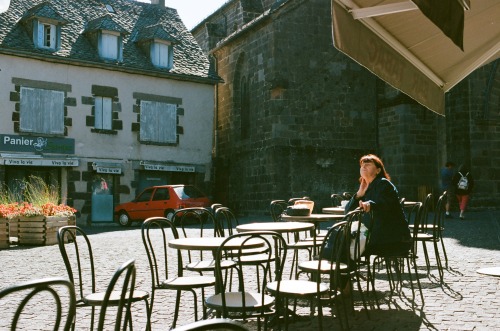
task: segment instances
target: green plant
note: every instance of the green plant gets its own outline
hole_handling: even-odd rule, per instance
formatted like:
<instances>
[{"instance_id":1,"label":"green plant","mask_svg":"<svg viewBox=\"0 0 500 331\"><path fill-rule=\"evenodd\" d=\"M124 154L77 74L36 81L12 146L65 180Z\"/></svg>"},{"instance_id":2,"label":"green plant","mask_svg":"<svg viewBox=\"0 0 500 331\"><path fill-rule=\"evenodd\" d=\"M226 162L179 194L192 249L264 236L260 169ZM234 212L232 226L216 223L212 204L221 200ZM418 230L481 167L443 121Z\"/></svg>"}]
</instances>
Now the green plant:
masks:
<instances>
[{"instance_id":1,"label":"green plant","mask_svg":"<svg viewBox=\"0 0 500 331\"><path fill-rule=\"evenodd\" d=\"M28 202L36 206L41 206L48 203L55 204L59 204L59 188L56 186L47 184L42 178L35 176L30 176L29 180L25 181L24 201Z\"/></svg>"},{"instance_id":2,"label":"green plant","mask_svg":"<svg viewBox=\"0 0 500 331\"><path fill-rule=\"evenodd\" d=\"M54 185L47 185L42 178L35 176L30 176L29 180L22 182L20 186L24 188L21 194L17 194L4 186L0 192L0 217L11 219L19 217L29 217L42 215L45 216L72 216L77 210L64 204L59 204L59 188Z\"/></svg>"}]
</instances>

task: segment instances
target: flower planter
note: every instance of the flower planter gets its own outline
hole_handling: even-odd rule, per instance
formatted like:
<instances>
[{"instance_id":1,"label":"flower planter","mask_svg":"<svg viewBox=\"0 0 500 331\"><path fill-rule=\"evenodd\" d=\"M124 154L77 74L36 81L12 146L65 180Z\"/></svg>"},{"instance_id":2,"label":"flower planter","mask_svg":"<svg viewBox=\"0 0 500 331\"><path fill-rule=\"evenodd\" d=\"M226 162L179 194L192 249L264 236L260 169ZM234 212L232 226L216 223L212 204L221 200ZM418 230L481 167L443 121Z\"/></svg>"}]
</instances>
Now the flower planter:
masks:
<instances>
[{"instance_id":1,"label":"flower planter","mask_svg":"<svg viewBox=\"0 0 500 331\"><path fill-rule=\"evenodd\" d=\"M0 249L7 248L10 246L10 242L9 225L9 220L8 220L4 218L0 218Z\"/></svg>"},{"instance_id":2,"label":"flower planter","mask_svg":"<svg viewBox=\"0 0 500 331\"><path fill-rule=\"evenodd\" d=\"M35 216L33 217L28 217L20 218L18 224L18 232L17 236L19 245L52 245L57 244L57 232L60 227L68 225L76 225L76 220L75 216Z\"/></svg>"}]
</instances>

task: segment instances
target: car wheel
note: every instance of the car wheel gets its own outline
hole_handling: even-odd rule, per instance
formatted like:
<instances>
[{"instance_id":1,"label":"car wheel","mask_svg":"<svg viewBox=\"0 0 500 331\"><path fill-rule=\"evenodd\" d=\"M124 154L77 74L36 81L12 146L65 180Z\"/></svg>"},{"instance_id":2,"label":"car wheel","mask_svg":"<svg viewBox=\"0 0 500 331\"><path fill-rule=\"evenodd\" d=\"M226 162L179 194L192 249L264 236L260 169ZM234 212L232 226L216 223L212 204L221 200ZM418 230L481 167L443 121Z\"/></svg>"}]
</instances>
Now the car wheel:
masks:
<instances>
[{"instance_id":1,"label":"car wheel","mask_svg":"<svg viewBox=\"0 0 500 331\"><path fill-rule=\"evenodd\" d=\"M165 216L165 218L169 219L167 220L172 220L173 214L174 214L174 210L168 209L170 210L166 210L164 214Z\"/></svg>"},{"instance_id":2,"label":"car wheel","mask_svg":"<svg viewBox=\"0 0 500 331\"><path fill-rule=\"evenodd\" d=\"M118 217L118 221L121 226L129 226L131 225L131 221L127 213L125 212L121 212Z\"/></svg>"}]
</instances>

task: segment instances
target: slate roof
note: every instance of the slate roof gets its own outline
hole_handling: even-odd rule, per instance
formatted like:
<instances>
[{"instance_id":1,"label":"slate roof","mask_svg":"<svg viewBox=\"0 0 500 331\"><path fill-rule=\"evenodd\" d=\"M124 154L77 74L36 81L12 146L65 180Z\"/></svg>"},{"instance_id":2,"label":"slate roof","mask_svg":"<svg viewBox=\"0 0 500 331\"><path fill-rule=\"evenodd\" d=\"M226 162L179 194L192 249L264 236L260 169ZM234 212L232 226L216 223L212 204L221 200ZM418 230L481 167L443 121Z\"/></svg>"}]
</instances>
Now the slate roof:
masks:
<instances>
[{"instance_id":1,"label":"slate roof","mask_svg":"<svg viewBox=\"0 0 500 331\"><path fill-rule=\"evenodd\" d=\"M210 68L209 60L181 20L176 9L129 0L11 0L9 10L0 14L0 53L29 57L44 58L53 62L61 62L78 65L83 64L113 70L136 71L143 74L178 79L213 82L221 79ZM36 48L26 26L26 20L35 17L49 18L61 22L61 48L55 51ZM99 59L98 52L86 34L90 31L102 28L123 33L123 61L118 63ZM138 43L148 38L158 38L174 42L173 69L160 69L153 66L149 56ZM114 13L108 11L106 5L112 6Z\"/></svg>"}]
</instances>

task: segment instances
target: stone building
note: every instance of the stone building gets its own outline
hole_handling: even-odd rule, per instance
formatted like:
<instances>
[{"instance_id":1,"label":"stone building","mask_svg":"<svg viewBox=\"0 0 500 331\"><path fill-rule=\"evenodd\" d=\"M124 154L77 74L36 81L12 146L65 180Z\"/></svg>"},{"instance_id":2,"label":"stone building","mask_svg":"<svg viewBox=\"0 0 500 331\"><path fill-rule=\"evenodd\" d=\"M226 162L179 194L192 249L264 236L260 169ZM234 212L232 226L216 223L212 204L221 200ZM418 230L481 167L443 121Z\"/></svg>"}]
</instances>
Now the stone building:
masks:
<instances>
[{"instance_id":1,"label":"stone building","mask_svg":"<svg viewBox=\"0 0 500 331\"><path fill-rule=\"evenodd\" d=\"M163 0L144 3L128 0L12 0L8 11L0 14L0 98L0 181L14 191L19 190L18 184L33 174L60 188L62 200L78 209L80 221L113 222L113 205L130 200L145 187L158 184L194 184L209 192L209 182L212 164L214 86L218 79L211 71L209 61L174 9L165 7Z\"/></svg>"},{"instance_id":2,"label":"stone building","mask_svg":"<svg viewBox=\"0 0 500 331\"><path fill-rule=\"evenodd\" d=\"M383 157L386 166L402 196L410 200L421 199L429 192L439 193L439 170L447 160L470 163L476 182L476 190L470 204L471 208L496 207L500 201L499 155L500 75L497 60L475 71L446 96L446 117L439 116L388 85L332 46L330 0L231 0L191 30L198 43L211 58L217 74L224 80L216 86L214 173L216 199L244 213L266 213L270 200L309 196L316 202L317 211L330 204L330 194L356 190L359 173L358 160L361 155L373 152Z\"/></svg>"}]
</instances>

